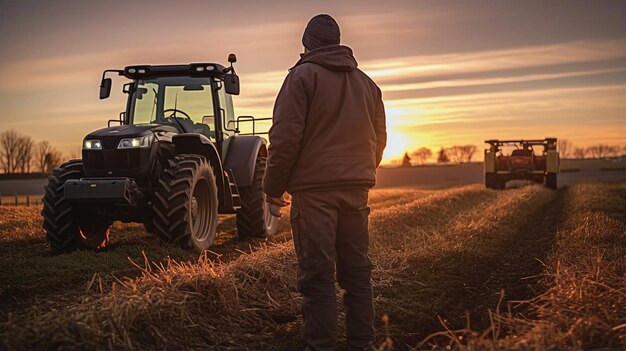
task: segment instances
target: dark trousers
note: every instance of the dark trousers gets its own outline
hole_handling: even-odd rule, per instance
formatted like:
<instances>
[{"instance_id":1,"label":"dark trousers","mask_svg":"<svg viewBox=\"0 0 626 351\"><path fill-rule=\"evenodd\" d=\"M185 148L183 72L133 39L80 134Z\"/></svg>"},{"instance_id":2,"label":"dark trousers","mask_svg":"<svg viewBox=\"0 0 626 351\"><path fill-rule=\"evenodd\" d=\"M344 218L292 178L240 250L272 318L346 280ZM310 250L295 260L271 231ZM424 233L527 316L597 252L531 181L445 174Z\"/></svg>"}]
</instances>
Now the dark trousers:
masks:
<instances>
[{"instance_id":1,"label":"dark trousers","mask_svg":"<svg viewBox=\"0 0 626 351\"><path fill-rule=\"evenodd\" d=\"M303 336L309 350L334 350L337 344L337 308L335 290L335 268L339 286L345 290L343 300L346 312L346 328L348 345L351 350L369 349L374 337L374 311L371 279L372 265L368 255L368 218L370 210L368 206L368 188L319 191L303 191L292 194L291 221L295 246L298 258L298 274L297 287L302 296Z\"/></svg>"}]
</instances>

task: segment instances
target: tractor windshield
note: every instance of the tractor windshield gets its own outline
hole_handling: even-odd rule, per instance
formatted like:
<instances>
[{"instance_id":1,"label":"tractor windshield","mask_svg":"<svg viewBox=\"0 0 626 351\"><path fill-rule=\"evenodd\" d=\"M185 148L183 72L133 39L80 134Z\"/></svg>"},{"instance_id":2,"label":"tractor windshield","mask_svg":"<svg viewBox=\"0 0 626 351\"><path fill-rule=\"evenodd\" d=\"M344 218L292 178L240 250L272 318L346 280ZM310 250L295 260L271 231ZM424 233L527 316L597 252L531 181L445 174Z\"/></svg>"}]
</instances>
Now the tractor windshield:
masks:
<instances>
[{"instance_id":1,"label":"tractor windshield","mask_svg":"<svg viewBox=\"0 0 626 351\"><path fill-rule=\"evenodd\" d=\"M187 132L201 133L212 137L214 129L214 114L212 93L210 78L178 77L160 77L137 81L136 88L131 97L129 113L129 124L148 124L152 123L171 124L183 129Z\"/></svg>"}]
</instances>

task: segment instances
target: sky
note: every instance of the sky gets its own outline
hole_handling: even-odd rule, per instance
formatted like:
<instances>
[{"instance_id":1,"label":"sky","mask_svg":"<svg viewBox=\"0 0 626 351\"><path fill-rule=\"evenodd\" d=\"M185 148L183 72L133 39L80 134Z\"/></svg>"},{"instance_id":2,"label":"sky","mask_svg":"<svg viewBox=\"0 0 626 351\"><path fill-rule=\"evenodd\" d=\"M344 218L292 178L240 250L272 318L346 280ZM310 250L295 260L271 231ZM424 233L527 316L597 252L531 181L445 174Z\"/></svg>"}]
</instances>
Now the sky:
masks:
<instances>
[{"instance_id":1,"label":"sky","mask_svg":"<svg viewBox=\"0 0 626 351\"><path fill-rule=\"evenodd\" d=\"M472 143L482 149L485 139L555 137L568 139L580 147L601 143L626 146L626 1L330 1L56 1L0 1L0 131L14 129L38 141L47 140L65 153L79 153L82 138L89 132L103 127L124 109L123 78L114 78L112 99L98 100L101 71L136 64L169 64L199 62L225 62L229 52L237 53L242 94L234 99L236 115L271 116L274 99L288 70L300 58L302 33L309 19L320 12L333 15L341 27L342 43L352 48L360 67L382 88L390 142L384 156L386 163L420 147L438 148Z\"/></svg>"}]
</instances>

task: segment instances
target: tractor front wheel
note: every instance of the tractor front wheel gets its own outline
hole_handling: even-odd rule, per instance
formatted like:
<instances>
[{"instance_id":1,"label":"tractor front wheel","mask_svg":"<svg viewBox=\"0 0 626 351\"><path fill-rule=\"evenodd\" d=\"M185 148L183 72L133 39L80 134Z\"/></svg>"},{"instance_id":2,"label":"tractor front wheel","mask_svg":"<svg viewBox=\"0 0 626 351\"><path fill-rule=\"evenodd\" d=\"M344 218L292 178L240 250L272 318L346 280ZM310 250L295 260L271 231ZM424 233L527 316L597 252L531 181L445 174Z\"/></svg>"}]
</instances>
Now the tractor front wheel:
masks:
<instances>
[{"instance_id":1,"label":"tractor front wheel","mask_svg":"<svg viewBox=\"0 0 626 351\"><path fill-rule=\"evenodd\" d=\"M81 160L73 160L54 169L47 184L44 188L45 192L43 199L43 209L41 213L43 217L43 227L46 233L46 238L53 252L60 253L70 252L78 248L97 250L106 247L108 243L110 223L105 223L90 215L89 210L76 208L65 199L64 190L65 182L70 179L79 179L84 177L83 164Z\"/></svg>"},{"instance_id":2,"label":"tractor front wheel","mask_svg":"<svg viewBox=\"0 0 626 351\"><path fill-rule=\"evenodd\" d=\"M155 199L153 203L153 224L149 226L162 241L174 244L200 252L209 248L215 238L218 219L218 203L216 179L212 168L204 157L191 154L182 154L169 161L169 167L164 169L155 193Z\"/></svg>"}]
</instances>

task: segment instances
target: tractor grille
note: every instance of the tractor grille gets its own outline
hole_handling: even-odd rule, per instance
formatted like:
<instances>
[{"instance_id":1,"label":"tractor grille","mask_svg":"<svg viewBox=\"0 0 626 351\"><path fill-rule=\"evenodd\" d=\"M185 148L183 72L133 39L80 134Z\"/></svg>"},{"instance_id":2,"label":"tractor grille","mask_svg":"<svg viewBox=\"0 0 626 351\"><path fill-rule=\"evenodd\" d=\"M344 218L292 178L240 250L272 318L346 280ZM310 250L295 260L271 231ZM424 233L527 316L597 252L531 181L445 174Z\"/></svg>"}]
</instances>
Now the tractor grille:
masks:
<instances>
[{"instance_id":1,"label":"tractor grille","mask_svg":"<svg viewBox=\"0 0 626 351\"><path fill-rule=\"evenodd\" d=\"M114 136L110 136L112 137L101 137L100 140L104 149L116 149L119 141L120 137Z\"/></svg>"},{"instance_id":2,"label":"tractor grille","mask_svg":"<svg viewBox=\"0 0 626 351\"><path fill-rule=\"evenodd\" d=\"M83 150L82 154L83 158L84 168L89 169L99 170L105 168L104 155L101 150L95 150L91 151Z\"/></svg>"},{"instance_id":3,"label":"tractor grille","mask_svg":"<svg viewBox=\"0 0 626 351\"><path fill-rule=\"evenodd\" d=\"M83 150L83 161L85 169L94 170L113 170L111 169L122 170L136 168L140 166L141 158L141 149L129 149L125 150Z\"/></svg>"},{"instance_id":4,"label":"tractor grille","mask_svg":"<svg viewBox=\"0 0 626 351\"><path fill-rule=\"evenodd\" d=\"M119 170L124 169L135 168L140 165L140 149L128 149L124 150L118 150L116 153L116 157L115 162L116 166L115 168Z\"/></svg>"}]
</instances>

